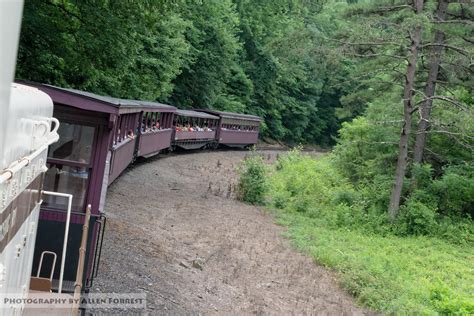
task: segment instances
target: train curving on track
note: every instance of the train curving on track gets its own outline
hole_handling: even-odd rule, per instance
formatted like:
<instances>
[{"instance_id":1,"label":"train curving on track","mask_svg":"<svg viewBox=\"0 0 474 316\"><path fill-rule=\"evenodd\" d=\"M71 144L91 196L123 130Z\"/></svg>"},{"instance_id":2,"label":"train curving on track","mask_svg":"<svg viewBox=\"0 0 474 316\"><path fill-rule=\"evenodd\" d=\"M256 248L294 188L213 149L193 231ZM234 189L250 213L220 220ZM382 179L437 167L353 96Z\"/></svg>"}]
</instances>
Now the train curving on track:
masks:
<instances>
[{"instance_id":1,"label":"train curving on track","mask_svg":"<svg viewBox=\"0 0 474 316\"><path fill-rule=\"evenodd\" d=\"M97 276L106 221L104 209L107 188L138 157L147 158L163 152L171 151L180 148L184 150L225 146L242 148L254 145L258 141L260 118L256 116L203 109L189 110L182 110L172 106L148 101L120 99L72 89L67 89L45 84L22 81L21 84L29 86L43 92L52 99L54 107L54 115L60 122L58 132L60 140L50 146L46 163L48 168L44 177L44 191L55 192L72 195L72 202L68 211L68 200L59 195L48 195L44 197L39 218L38 232L33 263L33 271L39 271L42 276L50 277L52 290L66 293L74 291L78 266L82 228L86 214L85 210L89 204L91 212L83 281L85 292L91 287L95 276ZM45 252L54 254L59 258L65 257L64 265L55 265L52 260L40 260ZM68 225L67 250L63 245L65 226ZM65 256L63 249L67 251Z\"/></svg>"}]
</instances>

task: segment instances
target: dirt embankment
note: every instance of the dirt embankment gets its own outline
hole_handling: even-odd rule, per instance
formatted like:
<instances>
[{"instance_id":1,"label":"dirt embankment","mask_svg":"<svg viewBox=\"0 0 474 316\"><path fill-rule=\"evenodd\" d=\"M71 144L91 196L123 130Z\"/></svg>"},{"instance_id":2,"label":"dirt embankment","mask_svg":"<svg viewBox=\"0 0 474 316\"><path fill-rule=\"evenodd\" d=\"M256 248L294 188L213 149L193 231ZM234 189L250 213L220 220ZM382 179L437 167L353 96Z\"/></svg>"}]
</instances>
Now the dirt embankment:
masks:
<instances>
[{"instance_id":1,"label":"dirt embankment","mask_svg":"<svg viewBox=\"0 0 474 316\"><path fill-rule=\"evenodd\" d=\"M154 159L136 165L128 170L111 186L107 198L108 224L99 276L95 281L92 292L147 292L147 310L150 314L217 313L258 313L287 314L292 313L361 314L366 312L355 305L354 300L337 286L332 274L315 264L308 258L291 248L288 240L281 236L285 229L274 224L272 216L261 209L234 200L236 177L235 168L248 152L242 151L219 151L176 155ZM272 160L282 152L264 151L265 159Z\"/></svg>"}]
</instances>

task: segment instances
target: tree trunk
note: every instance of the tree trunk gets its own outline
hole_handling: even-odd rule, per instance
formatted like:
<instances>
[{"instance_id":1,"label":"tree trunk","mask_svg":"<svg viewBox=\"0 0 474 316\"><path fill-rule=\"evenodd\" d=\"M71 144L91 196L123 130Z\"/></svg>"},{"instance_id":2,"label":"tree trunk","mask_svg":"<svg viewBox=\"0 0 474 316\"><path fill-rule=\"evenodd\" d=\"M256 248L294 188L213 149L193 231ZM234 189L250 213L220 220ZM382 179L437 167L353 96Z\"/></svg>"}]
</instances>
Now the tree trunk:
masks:
<instances>
[{"instance_id":1,"label":"tree trunk","mask_svg":"<svg viewBox=\"0 0 474 316\"><path fill-rule=\"evenodd\" d=\"M416 67L417 58L420 44L422 31L421 26L417 26L410 35L411 39L410 54L405 77L405 81L403 97L404 113L404 120L399 143L399 150L395 175L395 182L391 194L389 208L389 215L392 220L394 220L398 214L403 186L403 184L406 173L408 162L408 144L411 131L413 104L413 100L412 98ZM421 14L423 9L423 0L415 0L414 2L415 10L417 15Z\"/></svg>"},{"instance_id":2,"label":"tree trunk","mask_svg":"<svg viewBox=\"0 0 474 316\"><path fill-rule=\"evenodd\" d=\"M436 81L438 77L439 70L443 49L442 45L434 45L429 67L429 72L425 89L425 96L426 100L422 103L420 111L420 119L418 126L414 148L414 163L421 163L423 159L423 155L426 139L426 132L429 127L429 123L433 100L431 98L434 96L436 87ZM438 21L445 21L448 4L448 0L439 0L436 16ZM445 39L445 35L443 31L435 31L434 44L443 44Z\"/></svg>"}]
</instances>

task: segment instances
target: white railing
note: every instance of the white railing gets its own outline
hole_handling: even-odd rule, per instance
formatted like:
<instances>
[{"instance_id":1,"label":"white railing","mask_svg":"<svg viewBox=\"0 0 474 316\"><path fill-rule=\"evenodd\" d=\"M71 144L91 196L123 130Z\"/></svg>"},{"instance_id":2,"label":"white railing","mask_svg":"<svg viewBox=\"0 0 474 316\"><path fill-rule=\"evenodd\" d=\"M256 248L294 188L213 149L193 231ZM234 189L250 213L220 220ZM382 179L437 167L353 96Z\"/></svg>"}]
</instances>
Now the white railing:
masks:
<instances>
[{"instance_id":1,"label":"white railing","mask_svg":"<svg viewBox=\"0 0 474 316\"><path fill-rule=\"evenodd\" d=\"M49 145L57 141L59 138L57 131L59 127L59 121L55 118L51 118L51 121L55 123L54 129L47 135L45 143L29 155L18 160L14 162L0 174L0 184L1 184L12 178L17 173L25 167L29 165L29 163L46 150L47 150ZM50 129L49 124L45 123L48 129Z\"/></svg>"},{"instance_id":2,"label":"white railing","mask_svg":"<svg viewBox=\"0 0 474 316\"><path fill-rule=\"evenodd\" d=\"M68 239L70 222L72 206L72 201L73 195L69 194L62 193L49 191L42 191L43 194L47 195L67 198L68 200L67 216L66 218L64 238L63 245L63 249L61 258L60 275L59 280L58 293L62 292L63 279L64 275L64 270L66 257L67 245L67 241Z\"/></svg>"}]
</instances>

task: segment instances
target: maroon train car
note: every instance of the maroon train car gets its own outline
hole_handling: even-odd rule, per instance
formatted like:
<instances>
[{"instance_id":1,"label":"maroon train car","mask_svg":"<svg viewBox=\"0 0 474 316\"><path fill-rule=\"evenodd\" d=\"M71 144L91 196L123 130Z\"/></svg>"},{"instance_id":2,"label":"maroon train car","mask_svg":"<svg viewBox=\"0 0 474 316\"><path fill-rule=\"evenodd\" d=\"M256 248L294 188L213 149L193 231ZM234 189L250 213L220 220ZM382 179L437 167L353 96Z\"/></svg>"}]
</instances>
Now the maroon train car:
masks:
<instances>
[{"instance_id":1,"label":"maroon train car","mask_svg":"<svg viewBox=\"0 0 474 316\"><path fill-rule=\"evenodd\" d=\"M108 184L110 184L133 162L135 155L136 143L139 125L139 120L141 113L141 109L136 101L130 100L124 100L106 97L106 99L112 104L116 106L118 110L112 124L113 126L112 137L109 144L110 148L109 156L107 159L109 172L108 173Z\"/></svg>"},{"instance_id":2,"label":"maroon train car","mask_svg":"<svg viewBox=\"0 0 474 316\"><path fill-rule=\"evenodd\" d=\"M176 111L176 108L172 106L154 102L142 101L135 101L141 105L143 110L140 118L139 141L136 155L139 157L150 157L159 153L162 151L171 147L171 140L173 132L173 115Z\"/></svg>"},{"instance_id":3,"label":"maroon train car","mask_svg":"<svg viewBox=\"0 0 474 316\"><path fill-rule=\"evenodd\" d=\"M73 194L72 211L65 265L63 292L73 291L76 274L81 235L87 204L91 205L91 218L86 255L86 263L84 277L86 288L91 285L96 271L98 259L96 255L106 219L102 216L107 186L107 180L108 173L106 165L114 125L120 112L125 110L126 106L121 109L118 99L103 97L94 94L37 83L24 82L48 94L54 102L54 115L60 122L59 132L60 140L49 148L47 164L49 169L46 173L43 189L56 192ZM62 242L65 228L67 204L67 200L59 197L47 196L42 204L38 228L39 236L36 241L33 271L37 270L40 255L44 251L51 251L62 257ZM53 289L57 288L60 268L57 264L53 276ZM42 270L51 271L53 266L52 262L44 262Z\"/></svg>"},{"instance_id":4,"label":"maroon train car","mask_svg":"<svg viewBox=\"0 0 474 316\"><path fill-rule=\"evenodd\" d=\"M44 190L73 194L71 222L69 232L63 287L64 292L73 291L77 267L79 250L86 206L91 205L91 217L86 256L86 267L83 282L86 290L92 286L93 278L97 275L106 221L104 214L105 198L108 186L138 157L149 157L169 148L179 147L184 149L213 148L220 144L230 146L244 147L257 143L260 118L255 116L206 110L193 111L179 110L171 106L154 102L120 99L77 90L30 82L21 83L38 88L50 96L54 104L54 115L61 123L58 132L61 140L49 147L47 164L48 170L45 175ZM43 251L51 251L61 258L66 218L67 200L57 196L45 196L41 209L38 227L38 237L36 242L33 271L37 271L40 256ZM56 265L53 276L53 290L58 287L60 265ZM44 262L42 267L47 271L52 269L53 263Z\"/></svg>"},{"instance_id":5,"label":"maroon train car","mask_svg":"<svg viewBox=\"0 0 474 316\"><path fill-rule=\"evenodd\" d=\"M163 147L169 146L173 108L149 102L119 99L76 90L29 82L24 83L44 91L52 98L54 105L54 115L60 122L59 134L61 139L49 148L47 164L49 168L45 175L44 190L73 194L71 223L70 225L63 288L64 292L73 291L76 274L80 242L86 206L91 205L91 219L87 247L84 279L85 289L89 288L98 270L102 241L106 220L104 213L105 198L108 184L116 178L133 160L137 152L148 154L158 151ZM41 209L40 218L36 243L33 271L37 271L40 254L44 251L52 251L61 258L66 217L67 200L59 197L46 196ZM141 130L144 116L148 117L146 113L162 118L162 126L169 126L162 132L156 131L147 136L151 136L157 143L150 147L146 141L140 142ZM60 268L57 264L53 276L53 289L57 288ZM52 262L44 262L42 271L52 270Z\"/></svg>"},{"instance_id":6,"label":"maroon train car","mask_svg":"<svg viewBox=\"0 0 474 316\"><path fill-rule=\"evenodd\" d=\"M216 139L219 123L219 117L207 113L188 110L179 110L175 111L173 123L174 131L172 137L173 148L193 149L206 148L214 148L217 143Z\"/></svg>"},{"instance_id":7,"label":"maroon train car","mask_svg":"<svg viewBox=\"0 0 474 316\"><path fill-rule=\"evenodd\" d=\"M231 147L246 147L254 145L258 142L259 130L261 119L260 117L252 115L242 114L204 109L200 109L195 111L197 111L211 114L219 117L219 126L216 137L219 144Z\"/></svg>"},{"instance_id":8,"label":"maroon train car","mask_svg":"<svg viewBox=\"0 0 474 316\"><path fill-rule=\"evenodd\" d=\"M111 142L109 173L108 183L110 184L133 162L136 157L149 157L159 153L162 150L170 147L173 114L177 109L171 106L149 101L129 100L111 98L107 97L117 105L119 109L118 116L114 124Z\"/></svg>"}]
</instances>

